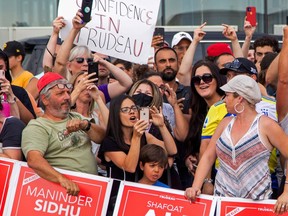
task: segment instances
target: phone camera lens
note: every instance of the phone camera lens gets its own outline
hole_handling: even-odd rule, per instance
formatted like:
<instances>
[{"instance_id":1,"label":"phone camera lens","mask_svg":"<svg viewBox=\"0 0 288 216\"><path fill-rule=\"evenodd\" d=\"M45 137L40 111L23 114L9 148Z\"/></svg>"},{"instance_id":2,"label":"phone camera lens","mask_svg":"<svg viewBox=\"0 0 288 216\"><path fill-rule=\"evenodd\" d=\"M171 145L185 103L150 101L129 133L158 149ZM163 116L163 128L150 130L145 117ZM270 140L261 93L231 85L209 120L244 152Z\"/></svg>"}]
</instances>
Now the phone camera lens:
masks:
<instances>
[{"instance_id":1,"label":"phone camera lens","mask_svg":"<svg viewBox=\"0 0 288 216\"><path fill-rule=\"evenodd\" d=\"M250 6L249 8L248 6L247 11L250 12L251 10Z\"/></svg>"}]
</instances>

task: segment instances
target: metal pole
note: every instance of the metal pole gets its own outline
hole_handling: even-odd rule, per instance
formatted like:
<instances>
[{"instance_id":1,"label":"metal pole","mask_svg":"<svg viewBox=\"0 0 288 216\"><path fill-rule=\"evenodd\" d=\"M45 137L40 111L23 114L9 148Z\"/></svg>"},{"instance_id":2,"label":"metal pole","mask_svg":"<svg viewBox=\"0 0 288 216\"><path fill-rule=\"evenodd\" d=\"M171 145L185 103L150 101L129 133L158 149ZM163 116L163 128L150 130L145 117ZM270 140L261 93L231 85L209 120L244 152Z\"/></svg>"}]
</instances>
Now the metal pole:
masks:
<instances>
[{"instance_id":1,"label":"metal pole","mask_svg":"<svg viewBox=\"0 0 288 216\"><path fill-rule=\"evenodd\" d=\"M163 0L161 1L162 7L161 6L162 13L161 20L161 24L163 27L166 23L165 22L165 0Z\"/></svg>"},{"instance_id":2,"label":"metal pole","mask_svg":"<svg viewBox=\"0 0 288 216\"><path fill-rule=\"evenodd\" d=\"M268 34L268 21L269 23L268 18L268 0L264 0L264 33Z\"/></svg>"}]
</instances>

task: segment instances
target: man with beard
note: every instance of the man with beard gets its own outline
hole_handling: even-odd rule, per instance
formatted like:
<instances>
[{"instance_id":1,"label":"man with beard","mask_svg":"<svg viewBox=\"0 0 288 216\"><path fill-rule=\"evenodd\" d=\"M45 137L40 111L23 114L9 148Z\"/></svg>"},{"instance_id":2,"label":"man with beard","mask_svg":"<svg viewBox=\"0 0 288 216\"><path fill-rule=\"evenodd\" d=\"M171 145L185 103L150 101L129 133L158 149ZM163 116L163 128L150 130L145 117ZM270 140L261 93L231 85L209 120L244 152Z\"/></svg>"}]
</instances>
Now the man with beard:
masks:
<instances>
[{"instance_id":1,"label":"man with beard","mask_svg":"<svg viewBox=\"0 0 288 216\"><path fill-rule=\"evenodd\" d=\"M40 104L44 111L43 116L31 121L23 131L22 142L22 150L27 160L28 166L32 168L39 176L49 181L59 184L64 187L69 195L78 195L79 191L78 185L54 169L53 167L74 171L83 172L93 174L97 174L97 166L95 158L91 150L91 140L100 144L105 135L105 129L93 123L87 118L77 113L70 112L71 102L70 94L73 86L63 77L57 73L47 72L39 81L37 86L39 91L40 99Z\"/></svg>"},{"instance_id":2,"label":"man with beard","mask_svg":"<svg viewBox=\"0 0 288 216\"><path fill-rule=\"evenodd\" d=\"M174 49L173 49L169 47L163 47L156 51L154 58L156 71L160 73L164 82L169 84L170 88L172 88L176 93L179 105L181 106L182 111L185 115L189 113L189 109L191 98L191 87L189 86L185 86L180 83L176 80L176 76L179 69L178 58L177 54ZM167 102L165 95L164 96L164 101Z\"/></svg>"},{"instance_id":3,"label":"man with beard","mask_svg":"<svg viewBox=\"0 0 288 216\"><path fill-rule=\"evenodd\" d=\"M178 103L186 117L190 119L189 111L191 98L191 86L185 86L180 83L176 81L176 77L179 67L178 62L178 58L177 54L174 49L168 47L164 47L157 50L154 57L155 65L155 69L161 74L163 81L169 85L176 93L178 101ZM185 158L186 154L185 143L175 139L178 154L175 159L176 164L180 177L183 189L189 187L192 182L192 176L189 172L185 164ZM164 96L164 101L167 102L165 95Z\"/></svg>"}]
</instances>

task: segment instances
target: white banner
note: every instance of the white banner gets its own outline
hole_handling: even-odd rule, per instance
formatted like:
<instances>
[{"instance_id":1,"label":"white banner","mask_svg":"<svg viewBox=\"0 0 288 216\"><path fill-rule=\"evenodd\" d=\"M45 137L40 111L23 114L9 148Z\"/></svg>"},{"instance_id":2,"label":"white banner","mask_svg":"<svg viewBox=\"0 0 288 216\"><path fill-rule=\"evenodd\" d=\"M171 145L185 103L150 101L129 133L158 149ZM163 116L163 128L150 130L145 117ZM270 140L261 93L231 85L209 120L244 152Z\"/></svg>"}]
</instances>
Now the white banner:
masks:
<instances>
[{"instance_id":1,"label":"white banner","mask_svg":"<svg viewBox=\"0 0 288 216\"><path fill-rule=\"evenodd\" d=\"M92 20L83 27L73 43L80 45L86 45L93 51L132 62L143 64L146 64L148 60L152 38L158 15L160 0L107 0L93 0L92 11L91 16ZM61 38L65 40L72 27L72 20L78 10L81 8L82 0L60 0L59 3L58 16L63 16L66 22L66 27L61 30Z\"/></svg>"}]
</instances>

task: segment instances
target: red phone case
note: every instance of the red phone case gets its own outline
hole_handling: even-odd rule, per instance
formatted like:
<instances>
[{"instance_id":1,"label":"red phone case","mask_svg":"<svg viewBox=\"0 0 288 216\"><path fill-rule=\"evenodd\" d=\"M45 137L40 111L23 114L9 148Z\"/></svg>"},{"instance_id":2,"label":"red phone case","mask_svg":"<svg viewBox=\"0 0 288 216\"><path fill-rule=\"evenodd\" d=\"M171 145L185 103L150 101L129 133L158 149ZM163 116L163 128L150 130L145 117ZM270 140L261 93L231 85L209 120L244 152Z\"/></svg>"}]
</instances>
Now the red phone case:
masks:
<instances>
[{"instance_id":1,"label":"red phone case","mask_svg":"<svg viewBox=\"0 0 288 216\"><path fill-rule=\"evenodd\" d=\"M256 20L256 7L252 6L248 6L246 9L246 20L249 21L252 26L256 26L257 21Z\"/></svg>"}]
</instances>

